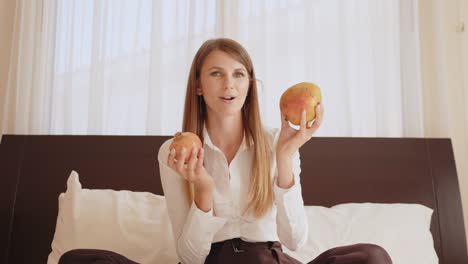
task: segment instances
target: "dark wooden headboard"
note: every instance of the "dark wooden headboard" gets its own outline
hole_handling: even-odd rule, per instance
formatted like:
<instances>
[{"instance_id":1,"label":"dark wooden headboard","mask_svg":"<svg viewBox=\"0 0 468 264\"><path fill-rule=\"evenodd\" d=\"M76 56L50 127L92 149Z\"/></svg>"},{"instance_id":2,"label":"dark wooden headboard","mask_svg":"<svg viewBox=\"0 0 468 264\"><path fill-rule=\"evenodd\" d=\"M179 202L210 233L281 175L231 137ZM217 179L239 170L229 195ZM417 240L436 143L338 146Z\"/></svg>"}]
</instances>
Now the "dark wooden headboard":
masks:
<instances>
[{"instance_id":1,"label":"dark wooden headboard","mask_svg":"<svg viewBox=\"0 0 468 264\"><path fill-rule=\"evenodd\" d=\"M58 207L58 195L66 190L66 181L72 169L80 174L80 180L85 188L145 191L162 194L157 157L159 146L169 137L165 136L38 136L4 135L0 147L1 206L0 229L0 259L6 263L46 263L54 233ZM468 264L465 234L458 181L450 139L355 138L314 138L301 149L303 197L306 204L330 206L347 202L386 202L419 203L434 209L431 228L437 253L441 264Z\"/></svg>"}]
</instances>

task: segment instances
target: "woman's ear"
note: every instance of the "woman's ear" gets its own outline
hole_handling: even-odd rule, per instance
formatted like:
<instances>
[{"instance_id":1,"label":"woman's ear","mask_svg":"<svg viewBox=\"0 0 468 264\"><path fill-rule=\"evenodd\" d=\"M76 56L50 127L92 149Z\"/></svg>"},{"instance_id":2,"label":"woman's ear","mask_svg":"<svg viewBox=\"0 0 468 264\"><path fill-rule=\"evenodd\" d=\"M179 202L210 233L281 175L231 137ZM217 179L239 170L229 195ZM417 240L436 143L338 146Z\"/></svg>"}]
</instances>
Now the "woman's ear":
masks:
<instances>
[{"instance_id":1,"label":"woman's ear","mask_svg":"<svg viewBox=\"0 0 468 264\"><path fill-rule=\"evenodd\" d=\"M202 90L199 86L197 89L196 87L196 91L197 95L202 95Z\"/></svg>"}]
</instances>

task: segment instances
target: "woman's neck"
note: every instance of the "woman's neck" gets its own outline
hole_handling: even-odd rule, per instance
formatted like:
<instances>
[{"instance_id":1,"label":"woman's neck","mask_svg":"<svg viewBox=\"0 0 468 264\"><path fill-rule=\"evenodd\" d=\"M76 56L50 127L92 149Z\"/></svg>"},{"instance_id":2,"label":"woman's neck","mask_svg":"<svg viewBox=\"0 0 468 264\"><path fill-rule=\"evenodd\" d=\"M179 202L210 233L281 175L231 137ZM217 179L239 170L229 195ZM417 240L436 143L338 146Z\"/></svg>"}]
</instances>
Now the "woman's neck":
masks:
<instances>
[{"instance_id":1,"label":"woman's neck","mask_svg":"<svg viewBox=\"0 0 468 264\"><path fill-rule=\"evenodd\" d=\"M242 143L244 135L244 130L243 123L241 114L236 116L231 116L223 117L215 118L217 117L210 118L209 115L206 123L206 127L211 140L213 144L219 148L225 155L229 164L231 162L240 146Z\"/></svg>"}]
</instances>

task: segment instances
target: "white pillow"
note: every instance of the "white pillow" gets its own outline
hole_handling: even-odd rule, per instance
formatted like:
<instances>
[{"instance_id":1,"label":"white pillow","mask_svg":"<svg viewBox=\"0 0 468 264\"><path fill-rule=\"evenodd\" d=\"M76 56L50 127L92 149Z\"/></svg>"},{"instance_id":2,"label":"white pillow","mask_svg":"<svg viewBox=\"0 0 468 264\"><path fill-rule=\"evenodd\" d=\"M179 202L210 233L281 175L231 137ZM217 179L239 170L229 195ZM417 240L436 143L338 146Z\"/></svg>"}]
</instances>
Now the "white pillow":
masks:
<instances>
[{"instance_id":1,"label":"white pillow","mask_svg":"<svg viewBox=\"0 0 468 264\"><path fill-rule=\"evenodd\" d=\"M52 251L49 255L47 264L53 264L57 263L61 255L69 250L79 248L90 248L111 250L139 263L178 263L174 246L171 227L165 204L164 197L145 192L140 192L105 190L96 190L82 189L77 172L73 171L67 180L67 192L59 195L59 209L54 238L52 242Z\"/></svg>"},{"instance_id":2,"label":"white pillow","mask_svg":"<svg viewBox=\"0 0 468 264\"><path fill-rule=\"evenodd\" d=\"M412 264L416 263L437 264L438 258L434 248L433 238L430 232L430 223L433 210L422 205L416 204L388 204L366 203L350 203L337 205L330 208L319 206L306 206L309 228L308 242L296 252L283 248L285 252L303 262L310 261L322 252L334 247L358 243L373 243L385 248L395 264Z\"/></svg>"},{"instance_id":3,"label":"white pillow","mask_svg":"<svg viewBox=\"0 0 468 264\"><path fill-rule=\"evenodd\" d=\"M172 236L172 231L163 196L142 192L82 189L76 172L72 171L67 182L67 192L59 195L59 210L54 238L52 244L52 251L49 255L48 264L56 264L61 255L70 249L85 248L104 249L114 251L140 263L178 263ZM329 208L320 206L306 206L309 228L309 236L305 246L294 252L283 247L284 251L302 262L308 262L324 251L334 247L358 243L372 243L385 247L395 264L412 264L416 263L437 264L438 260L433 244L433 239L429 229L433 210L421 205L413 204L348 203Z\"/></svg>"}]
</instances>

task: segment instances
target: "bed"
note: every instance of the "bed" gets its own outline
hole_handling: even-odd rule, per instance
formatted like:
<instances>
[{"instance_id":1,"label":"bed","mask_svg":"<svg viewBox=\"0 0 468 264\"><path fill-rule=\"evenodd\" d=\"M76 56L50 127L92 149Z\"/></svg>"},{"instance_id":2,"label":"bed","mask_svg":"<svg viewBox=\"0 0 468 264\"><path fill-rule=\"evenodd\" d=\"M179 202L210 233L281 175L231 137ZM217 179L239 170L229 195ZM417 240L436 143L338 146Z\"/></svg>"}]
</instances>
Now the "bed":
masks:
<instances>
[{"instance_id":1,"label":"bed","mask_svg":"<svg viewBox=\"0 0 468 264\"><path fill-rule=\"evenodd\" d=\"M3 135L0 147L0 171L2 182L0 186L2 215L0 219L0 258L3 263L46 263L54 236L58 209L57 197L66 189L66 182L71 170L80 172L80 181L89 188L98 189L128 190L163 195L156 156L160 145L170 137L164 136L99 136ZM450 139L410 138L323 138L314 138L301 149L301 181L305 205L318 205L328 207L344 203L415 203L434 209L430 227L437 255L441 264L468 264L465 234L459 188L452 148Z\"/></svg>"}]
</instances>

